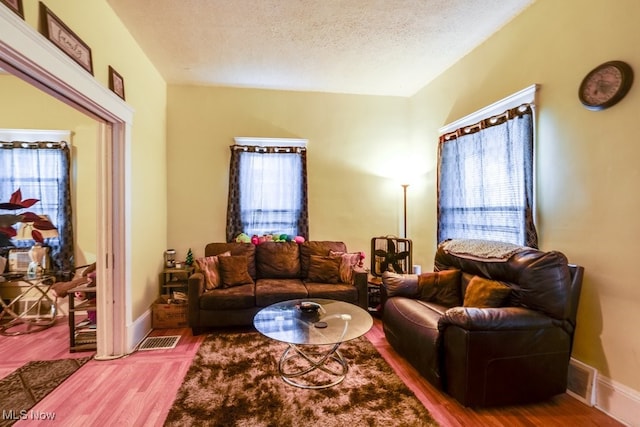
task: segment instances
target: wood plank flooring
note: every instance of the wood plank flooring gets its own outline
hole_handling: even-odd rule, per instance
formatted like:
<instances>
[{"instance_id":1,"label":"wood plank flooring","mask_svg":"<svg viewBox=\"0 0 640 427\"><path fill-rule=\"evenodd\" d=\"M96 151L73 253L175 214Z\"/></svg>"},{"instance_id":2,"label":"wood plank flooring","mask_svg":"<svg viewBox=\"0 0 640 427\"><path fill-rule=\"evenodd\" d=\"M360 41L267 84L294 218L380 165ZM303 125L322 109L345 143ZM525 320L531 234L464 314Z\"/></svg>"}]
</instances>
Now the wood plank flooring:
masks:
<instances>
[{"instance_id":1,"label":"wood plank flooring","mask_svg":"<svg viewBox=\"0 0 640 427\"><path fill-rule=\"evenodd\" d=\"M176 349L166 350L140 351L123 358L107 361L91 360L33 408L35 412L55 413L55 422L29 419L17 422L17 426L161 426L173 402L177 391L204 336L192 337L190 329L165 329L152 331L152 336L182 335ZM477 410L466 408L434 388L390 348L384 336L379 318L374 320L374 328L366 335L390 365L413 391L433 416L443 427L480 426L498 427L503 426L623 426L598 410L587 406L567 395L562 395L542 404ZM0 337L0 379L29 361L89 356L92 352L68 353L68 329L64 317L48 330L18 337Z\"/></svg>"}]
</instances>

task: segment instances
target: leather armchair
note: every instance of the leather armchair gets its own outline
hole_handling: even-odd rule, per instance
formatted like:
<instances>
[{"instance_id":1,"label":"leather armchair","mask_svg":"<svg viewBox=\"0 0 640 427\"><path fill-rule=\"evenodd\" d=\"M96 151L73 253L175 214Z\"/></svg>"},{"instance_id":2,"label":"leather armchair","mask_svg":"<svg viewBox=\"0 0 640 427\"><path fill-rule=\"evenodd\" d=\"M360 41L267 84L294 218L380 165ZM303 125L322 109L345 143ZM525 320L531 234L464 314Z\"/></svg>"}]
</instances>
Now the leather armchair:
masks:
<instances>
[{"instance_id":1,"label":"leather armchair","mask_svg":"<svg viewBox=\"0 0 640 427\"><path fill-rule=\"evenodd\" d=\"M440 245L435 257L435 271L461 269L460 292L463 298L471 278L478 276L501 282L511 288L510 296L503 306L486 308L463 306L446 307L430 301L423 301L414 295L387 297L383 312L383 327L389 343L433 384L445 391L466 406L476 407L534 402L565 392L583 273L583 267L568 264L565 256L557 251L546 252L524 247L518 248L505 259L483 259L473 254L457 254L446 250L446 245Z\"/></svg>"}]
</instances>

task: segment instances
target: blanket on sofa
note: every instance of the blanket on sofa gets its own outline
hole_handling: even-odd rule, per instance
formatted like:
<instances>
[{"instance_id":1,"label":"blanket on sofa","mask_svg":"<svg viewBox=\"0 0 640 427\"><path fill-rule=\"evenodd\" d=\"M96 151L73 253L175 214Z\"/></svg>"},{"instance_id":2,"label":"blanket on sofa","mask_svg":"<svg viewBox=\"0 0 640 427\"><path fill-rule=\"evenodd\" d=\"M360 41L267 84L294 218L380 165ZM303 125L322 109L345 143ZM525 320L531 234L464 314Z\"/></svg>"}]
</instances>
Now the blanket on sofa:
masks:
<instances>
[{"instance_id":1,"label":"blanket on sofa","mask_svg":"<svg viewBox=\"0 0 640 427\"><path fill-rule=\"evenodd\" d=\"M506 261L514 254L523 249L523 246L505 242L470 239L450 239L441 243L442 249L446 252L463 258L474 259L484 261L488 260L493 261Z\"/></svg>"}]
</instances>

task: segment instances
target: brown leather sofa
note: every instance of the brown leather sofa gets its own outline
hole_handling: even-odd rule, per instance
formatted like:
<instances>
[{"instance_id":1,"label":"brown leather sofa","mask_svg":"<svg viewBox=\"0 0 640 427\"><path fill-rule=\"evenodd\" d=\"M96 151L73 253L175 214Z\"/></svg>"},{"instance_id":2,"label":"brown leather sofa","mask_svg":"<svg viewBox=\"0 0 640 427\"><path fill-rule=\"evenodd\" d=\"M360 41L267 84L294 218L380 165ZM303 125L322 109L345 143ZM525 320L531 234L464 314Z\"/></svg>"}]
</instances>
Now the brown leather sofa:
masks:
<instances>
[{"instance_id":1,"label":"brown leather sofa","mask_svg":"<svg viewBox=\"0 0 640 427\"><path fill-rule=\"evenodd\" d=\"M565 392L583 273L583 267L568 264L566 256L556 251L547 252L495 242L452 240L439 244L435 257L434 273L402 276L387 274L383 277L383 328L387 339L394 349L405 358L428 380L466 406L475 407L526 403L543 400ZM482 299L489 287L479 287L488 283L505 292L488 304ZM457 288L451 284L458 280ZM458 279L451 279L458 272Z\"/></svg>"},{"instance_id":2,"label":"brown leather sofa","mask_svg":"<svg viewBox=\"0 0 640 427\"><path fill-rule=\"evenodd\" d=\"M293 242L267 242L256 245L249 243L208 243L205 248L205 258L226 253L235 258L247 257L244 264L251 282L232 286L222 286L207 291L203 273L198 271L191 275L188 282L188 309L189 325L195 335L210 327L241 326L252 325L255 314L264 307L284 300L310 298L324 298L344 301L368 308L367 272L354 270L348 283L342 281L343 275L336 277L334 257L330 257L330 251L347 254L346 245L342 242L320 241L307 241L300 244Z\"/></svg>"}]
</instances>

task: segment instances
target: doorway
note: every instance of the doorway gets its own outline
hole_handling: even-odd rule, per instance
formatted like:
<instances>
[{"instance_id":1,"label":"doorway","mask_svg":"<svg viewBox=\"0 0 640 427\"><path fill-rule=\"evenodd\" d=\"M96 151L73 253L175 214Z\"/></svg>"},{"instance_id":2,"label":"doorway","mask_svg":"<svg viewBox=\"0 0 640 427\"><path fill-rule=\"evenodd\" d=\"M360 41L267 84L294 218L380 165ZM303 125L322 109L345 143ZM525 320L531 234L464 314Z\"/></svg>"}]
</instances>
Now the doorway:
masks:
<instances>
[{"instance_id":1,"label":"doorway","mask_svg":"<svg viewBox=\"0 0 640 427\"><path fill-rule=\"evenodd\" d=\"M99 122L99 127L96 153L97 161L96 173L97 185L96 191L97 221L96 249L98 306L98 323L106 326L98 328L96 359L106 359L123 356L128 350L126 332L126 308L129 304L126 288L129 267L125 231L125 166L133 112L127 105L114 94L107 92L94 78L79 67L54 46L49 43L24 22L11 16L10 12L0 9L0 68L29 83L64 103L81 111Z\"/></svg>"}]
</instances>

